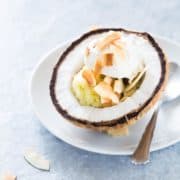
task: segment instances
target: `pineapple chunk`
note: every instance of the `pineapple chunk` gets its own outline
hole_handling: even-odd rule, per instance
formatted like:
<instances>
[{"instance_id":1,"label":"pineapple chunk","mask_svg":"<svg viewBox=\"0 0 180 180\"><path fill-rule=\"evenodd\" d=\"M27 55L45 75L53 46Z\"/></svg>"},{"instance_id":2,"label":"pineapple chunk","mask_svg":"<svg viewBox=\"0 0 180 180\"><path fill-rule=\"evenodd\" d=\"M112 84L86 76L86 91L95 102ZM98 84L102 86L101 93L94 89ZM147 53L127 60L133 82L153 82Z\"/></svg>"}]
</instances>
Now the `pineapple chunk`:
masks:
<instances>
[{"instance_id":1,"label":"pineapple chunk","mask_svg":"<svg viewBox=\"0 0 180 180\"><path fill-rule=\"evenodd\" d=\"M101 97L111 99L114 104L118 104L119 103L119 99L118 97L113 91L112 87L108 84L104 82L100 82L94 89L97 94Z\"/></svg>"},{"instance_id":2,"label":"pineapple chunk","mask_svg":"<svg viewBox=\"0 0 180 180\"><path fill-rule=\"evenodd\" d=\"M75 96L78 100L81 105L87 106L102 107L100 100L100 96L95 92L93 87L88 84L86 80L82 77L81 72L81 70L79 73L74 76L72 83L72 91Z\"/></svg>"}]
</instances>

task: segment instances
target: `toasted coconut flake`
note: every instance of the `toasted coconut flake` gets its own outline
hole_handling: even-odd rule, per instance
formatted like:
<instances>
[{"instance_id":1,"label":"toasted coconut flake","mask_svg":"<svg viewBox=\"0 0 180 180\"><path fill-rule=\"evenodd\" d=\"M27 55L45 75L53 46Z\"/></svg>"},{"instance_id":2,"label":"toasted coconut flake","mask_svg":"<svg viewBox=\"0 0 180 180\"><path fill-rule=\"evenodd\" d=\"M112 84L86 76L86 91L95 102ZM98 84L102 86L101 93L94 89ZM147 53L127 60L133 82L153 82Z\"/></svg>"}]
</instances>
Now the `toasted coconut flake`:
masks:
<instances>
[{"instance_id":1,"label":"toasted coconut flake","mask_svg":"<svg viewBox=\"0 0 180 180\"><path fill-rule=\"evenodd\" d=\"M123 49L125 45L123 42L115 41L114 41L111 43L120 49Z\"/></svg>"},{"instance_id":2,"label":"toasted coconut flake","mask_svg":"<svg viewBox=\"0 0 180 180\"><path fill-rule=\"evenodd\" d=\"M115 80L114 83L113 89L115 93L119 94L118 95L123 92L124 88L124 85L121 79L117 79L119 80Z\"/></svg>"},{"instance_id":3,"label":"toasted coconut flake","mask_svg":"<svg viewBox=\"0 0 180 180\"><path fill-rule=\"evenodd\" d=\"M117 32L109 32L111 33L107 33L109 34L100 41L98 42L97 43L96 45L97 49L102 50L108 45L115 40L119 39L120 38L120 34Z\"/></svg>"},{"instance_id":4,"label":"toasted coconut flake","mask_svg":"<svg viewBox=\"0 0 180 180\"><path fill-rule=\"evenodd\" d=\"M7 173L6 173L0 177L0 180L16 180L17 178L17 177L9 172Z\"/></svg>"},{"instance_id":5,"label":"toasted coconut flake","mask_svg":"<svg viewBox=\"0 0 180 180\"><path fill-rule=\"evenodd\" d=\"M96 80L94 75L92 71L88 69L84 69L82 72L82 77L87 81L90 86L95 86L96 84Z\"/></svg>"},{"instance_id":6,"label":"toasted coconut flake","mask_svg":"<svg viewBox=\"0 0 180 180\"><path fill-rule=\"evenodd\" d=\"M100 95L100 97L107 98L111 99L114 104L118 104L119 103L119 99L118 97L113 91L111 86L104 82L100 82L94 89L96 93Z\"/></svg>"},{"instance_id":7,"label":"toasted coconut flake","mask_svg":"<svg viewBox=\"0 0 180 180\"><path fill-rule=\"evenodd\" d=\"M40 155L34 151L30 149L28 150L24 153L24 157L27 162L34 167L41 170L49 171L50 169L50 164L48 160L44 159L45 158L41 155Z\"/></svg>"},{"instance_id":8,"label":"toasted coconut flake","mask_svg":"<svg viewBox=\"0 0 180 180\"><path fill-rule=\"evenodd\" d=\"M102 64L104 66L112 66L113 64L113 54L111 53L107 53L103 55Z\"/></svg>"},{"instance_id":9,"label":"toasted coconut flake","mask_svg":"<svg viewBox=\"0 0 180 180\"><path fill-rule=\"evenodd\" d=\"M144 68L134 80L127 86L125 90L126 92L133 88L135 86L145 73L146 72L146 68Z\"/></svg>"},{"instance_id":10,"label":"toasted coconut flake","mask_svg":"<svg viewBox=\"0 0 180 180\"><path fill-rule=\"evenodd\" d=\"M95 77L99 75L101 73L102 65L101 60L96 60L96 62L94 68L94 73Z\"/></svg>"},{"instance_id":11,"label":"toasted coconut flake","mask_svg":"<svg viewBox=\"0 0 180 180\"><path fill-rule=\"evenodd\" d=\"M125 100L129 97L125 96L122 96L124 97L120 98L120 102L126 101Z\"/></svg>"},{"instance_id":12,"label":"toasted coconut flake","mask_svg":"<svg viewBox=\"0 0 180 180\"><path fill-rule=\"evenodd\" d=\"M118 47L119 46L117 46L113 44L114 45L111 45L112 50L114 53L115 54L120 54L118 55L122 58L120 59L125 59L125 53L123 49Z\"/></svg>"},{"instance_id":13,"label":"toasted coconut flake","mask_svg":"<svg viewBox=\"0 0 180 180\"><path fill-rule=\"evenodd\" d=\"M109 85L111 85L113 81L113 79L111 77L107 76L104 78L104 82L105 82Z\"/></svg>"}]
</instances>

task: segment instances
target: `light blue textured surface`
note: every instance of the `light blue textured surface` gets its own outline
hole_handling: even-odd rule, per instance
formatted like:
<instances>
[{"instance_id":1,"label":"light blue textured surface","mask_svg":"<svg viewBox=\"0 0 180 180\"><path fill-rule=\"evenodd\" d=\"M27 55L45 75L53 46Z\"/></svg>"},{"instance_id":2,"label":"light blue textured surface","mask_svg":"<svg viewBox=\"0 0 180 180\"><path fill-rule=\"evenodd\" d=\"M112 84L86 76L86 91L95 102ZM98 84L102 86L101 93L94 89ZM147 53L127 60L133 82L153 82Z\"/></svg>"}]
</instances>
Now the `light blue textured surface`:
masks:
<instances>
[{"instance_id":1,"label":"light blue textured surface","mask_svg":"<svg viewBox=\"0 0 180 180\"><path fill-rule=\"evenodd\" d=\"M141 179L146 180L159 180L180 179L180 143L163 150L155 152L151 154L151 163L145 166L135 166L130 163L129 157L99 155L77 149L57 139L41 126L37 118L32 111L28 94L28 85L32 71L41 56L53 47L65 40L69 39L86 31L92 25L98 25L116 27L122 27L155 33L180 41L180 15L179 11L180 7L180 1L176 0L171 1L167 0L158 2L157 0L128 0L124 1L112 0L88 0L84 1L80 0L50 0L2 0L0 3L0 101L0 174L8 170L17 175L19 180L80 180L121 180L137 180ZM25 148L33 145L51 161L51 172L43 172L35 169L30 166L24 160L22 154Z\"/></svg>"}]
</instances>

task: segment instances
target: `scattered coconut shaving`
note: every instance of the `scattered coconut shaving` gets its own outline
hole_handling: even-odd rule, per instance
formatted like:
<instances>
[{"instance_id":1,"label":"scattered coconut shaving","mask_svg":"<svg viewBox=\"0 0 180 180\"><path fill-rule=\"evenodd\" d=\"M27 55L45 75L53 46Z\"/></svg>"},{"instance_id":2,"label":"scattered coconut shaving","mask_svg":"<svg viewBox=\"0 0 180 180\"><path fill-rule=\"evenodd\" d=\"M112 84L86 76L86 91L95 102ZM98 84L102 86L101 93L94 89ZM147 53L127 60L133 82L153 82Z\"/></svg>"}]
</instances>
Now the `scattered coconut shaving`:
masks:
<instances>
[{"instance_id":1,"label":"scattered coconut shaving","mask_svg":"<svg viewBox=\"0 0 180 180\"><path fill-rule=\"evenodd\" d=\"M7 173L6 173L0 177L0 180L17 180L17 176L13 175L13 174L9 172Z\"/></svg>"},{"instance_id":2,"label":"scattered coconut shaving","mask_svg":"<svg viewBox=\"0 0 180 180\"><path fill-rule=\"evenodd\" d=\"M38 169L48 171L50 170L50 162L44 158L44 157L33 150L31 149L29 149L25 151L24 155L24 159L31 165L35 168Z\"/></svg>"}]
</instances>

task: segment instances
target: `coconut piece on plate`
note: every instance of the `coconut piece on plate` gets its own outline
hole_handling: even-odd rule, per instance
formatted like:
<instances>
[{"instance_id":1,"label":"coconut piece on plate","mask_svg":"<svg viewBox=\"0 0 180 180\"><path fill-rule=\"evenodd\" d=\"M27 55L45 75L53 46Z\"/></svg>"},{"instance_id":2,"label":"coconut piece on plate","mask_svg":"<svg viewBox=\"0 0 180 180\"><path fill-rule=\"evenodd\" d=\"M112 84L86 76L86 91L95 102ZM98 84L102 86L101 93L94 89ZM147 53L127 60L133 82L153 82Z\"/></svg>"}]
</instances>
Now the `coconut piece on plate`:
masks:
<instances>
[{"instance_id":1,"label":"coconut piece on plate","mask_svg":"<svg viewBox=\"0 0 180 180\"><path fill-rule=\"evenodd\" d=\"M49 160L46 160L43 156L39 154L35 151L31 149L27 149L29 150L26 150L24 154L24 158L29 164L38 169L48 171L50 170L50 164Z\"/></svg>"},{"instance_id":2,"label":"coconut piece on plate","mask_svg":"<svg viewBox=\"0 0 180 180\"><path fill-rule=\"evenodd\" d=\"M9 172L4 174L0 177L0 180L16 180L17 178L17 176L13 175L13 174Z\"/></svg>"},{"instance_id":3,"label":"coconut piece on plate","mask_svg":"<svg viewBox=\"0 0 180 180\"><path fill-rule=\"evenodd\" d=\"M99 29L101 27L98 25L91 25L90 28L91 32L92 31Z\"/></svg>"}]
</instances>

